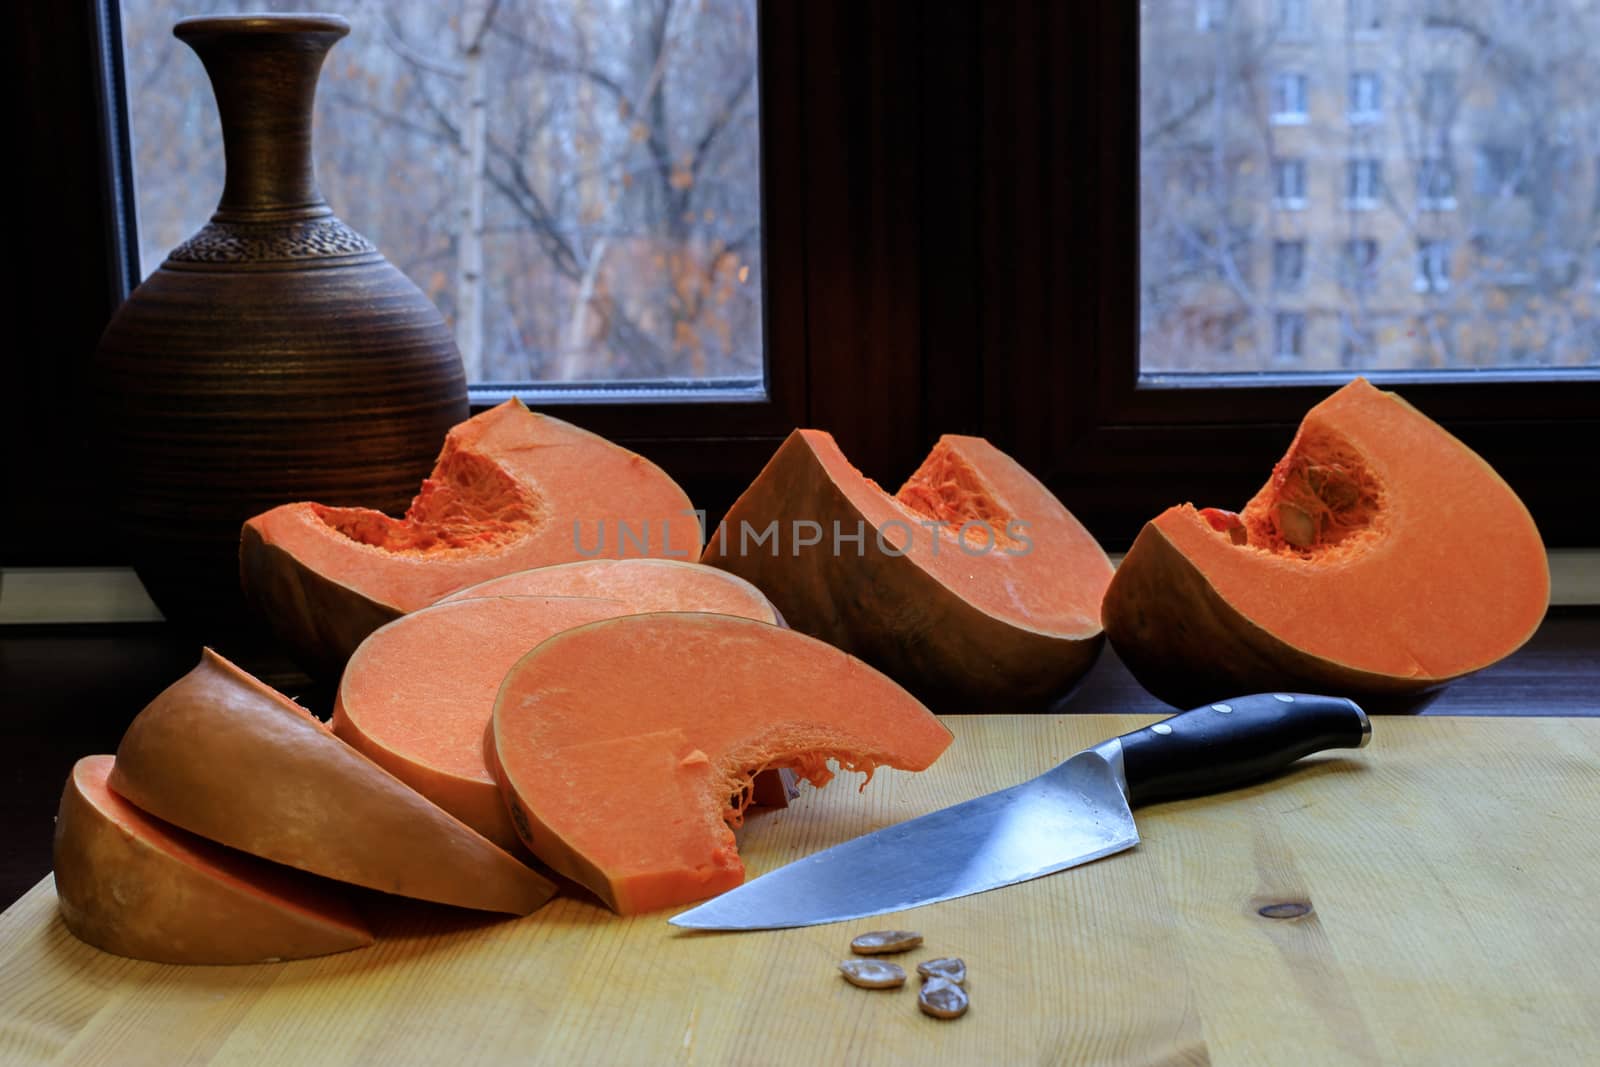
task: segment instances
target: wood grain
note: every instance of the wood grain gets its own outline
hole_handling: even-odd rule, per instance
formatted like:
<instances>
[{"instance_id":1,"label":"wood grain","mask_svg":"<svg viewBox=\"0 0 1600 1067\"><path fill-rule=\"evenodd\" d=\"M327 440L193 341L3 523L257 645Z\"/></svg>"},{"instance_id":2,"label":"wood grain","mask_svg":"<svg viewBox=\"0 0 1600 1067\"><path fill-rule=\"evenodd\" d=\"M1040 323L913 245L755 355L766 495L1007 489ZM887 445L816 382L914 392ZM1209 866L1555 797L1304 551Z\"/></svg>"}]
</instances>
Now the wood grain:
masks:
<instances>
[{"instance_id":1,"label":"wood grain","mask_svg":"<svg viewBox=\"0 0 1600 1067\"><path fill-rule=\"evenodd\" d=\"M1160 805L1139 814L1143 844L1118 857L1000 891L858 923L750 934L688 934L667 927L666 913L623 919L576 895L565 895L527 919L509 922L384 899L374 903L378 945L336 957L261 967L181 968L117 959L74 941L59 921L48 877L0 917L0 1061L11 1064L307 1063L757 1063L801 1056L808 1062L1223 1064L1580 1062L1599 1041L1600 919L1586 901L1600 873L1592 816L1600 807L1600 723L1587 719L1441 719L1379 720L1372 745L1358 753L1311 758L1278 780L1215 798ZM852 777L748 821L740 844L752 872L762 872L816 848L1025 778L1094 741L1149 721L1128 715L951 717L958 741L934 771L915 776L884 771L859 795ZM973 1008L962 1020L941 1023L918 1013L913 988L884 992L852 988L833 969L856 931L898 925L923 931L926 942L900 962L957 954L968 960ZM1263 909L1306 912L1298 918L1264 918Z\"/></svg>"}]
</instances>

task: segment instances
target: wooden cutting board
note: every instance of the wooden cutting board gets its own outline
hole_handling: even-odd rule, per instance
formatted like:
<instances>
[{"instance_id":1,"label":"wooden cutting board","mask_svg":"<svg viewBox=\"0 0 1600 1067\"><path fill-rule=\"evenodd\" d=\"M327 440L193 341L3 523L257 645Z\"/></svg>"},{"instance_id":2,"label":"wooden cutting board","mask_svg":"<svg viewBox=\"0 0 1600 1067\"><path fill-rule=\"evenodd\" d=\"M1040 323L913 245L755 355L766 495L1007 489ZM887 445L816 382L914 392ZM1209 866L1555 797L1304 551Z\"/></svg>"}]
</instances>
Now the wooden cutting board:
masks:
<instances>
[{"instance_id":1,"label":"wooden cutting board","mask_svg":"<svg viewBox=\"0 0 1600 1067\"><path fill-rule=\"evenodd\" d=\"M407 903L383 908L375 947L315 961L231 968L179 968L119 959L80 944L61 926L49 877L0 917L0 1062L98 1064L698 1063L1220 1063L1580 1063L1600 1045L1600 719L1379 719L1367 750L1311 758L1277 781L1225 795L1141 810L1142 845L1118 857L1007 889L863 922L778 932L706 935L676 932L658 915L622 920L580 897L563 897L525 920L504 921ZM783 810L754 815L740 836L748 866L758 873L845 838L1025 779L1089 744L1150 720L1107 716L953 717L958 741L935 769L920 776L883 772L860 794L851 775ZM921 1016L913 990L867 991L848 986L834 969L854 932L894 925L922 930L926 945L901 960L960 955L970 966L971 1012L951 1023Z\"/></svg>"}]
</instances>

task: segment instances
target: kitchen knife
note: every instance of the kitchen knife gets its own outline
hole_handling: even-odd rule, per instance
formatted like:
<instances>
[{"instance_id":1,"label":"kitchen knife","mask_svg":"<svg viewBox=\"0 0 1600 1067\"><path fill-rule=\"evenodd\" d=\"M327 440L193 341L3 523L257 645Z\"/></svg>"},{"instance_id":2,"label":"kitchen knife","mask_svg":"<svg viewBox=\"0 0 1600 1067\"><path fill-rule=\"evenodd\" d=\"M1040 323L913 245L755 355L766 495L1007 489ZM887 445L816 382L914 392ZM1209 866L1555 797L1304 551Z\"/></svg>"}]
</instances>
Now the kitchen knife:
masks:
<instances>
[{"instance_id":1,"label":"kitchen knife","mask_svg":"<svg viewBox=\"0 0 1600 1067\"><path fill-rule=\"evenodd\" d=\"M668 920L675 926L707 930L766 929L825 924L913 908L1015 884L1118 853L1140 843L1130 809L1143 804L1223 791L1263 777L1306 755L1331 748L1360 748L1370 739L1370 719L1348 698L1267 692L1204 705L1096 745L1030 781L873 832L781 867Z\"/></svg>"}]
</instances>

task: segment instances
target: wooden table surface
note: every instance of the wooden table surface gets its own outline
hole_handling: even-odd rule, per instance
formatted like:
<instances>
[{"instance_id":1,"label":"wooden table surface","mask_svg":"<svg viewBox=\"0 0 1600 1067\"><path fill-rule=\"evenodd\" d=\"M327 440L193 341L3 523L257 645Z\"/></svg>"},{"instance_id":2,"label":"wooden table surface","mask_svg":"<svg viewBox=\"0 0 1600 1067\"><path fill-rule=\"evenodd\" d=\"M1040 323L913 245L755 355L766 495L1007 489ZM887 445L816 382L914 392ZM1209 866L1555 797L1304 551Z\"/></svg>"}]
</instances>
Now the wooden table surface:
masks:
<instances>
[{"instance_id":1,"label":"wooden table surface","mask_svg":"<svg viewBox=\"0 0 1600 1067\"><path fill-rule=\"evenodd\" d=\"M396 901L378 902L376 946L320 960L233 968L180 968L119 959L76 942L60 923L48 877L0 916L0 1063L18 1064L778 1063L1417 1063L1580 1063L1600 1046L1600 833L1600 720L1442 717L1378 720L1368 749L1313 757L1272 782L1212 798L1158 805L1138 813L1143 843L1129 853L1029 883L880 919L779 932L692 935L666 926L664 913L622 920L580 896L566 894L526 919L500 920ZM852 775L748 821L740 845L753 874L877 827L1025 779L1100 738L1150 722L1149 716L955 716L956 743L935 769L918 776L885 771L861 794ZM969 964L972 1011L951 1023L919 1015L913 990L867 991L848 986L833 969L856 931L899 924L923 931L927 943L906 960L958 954Z\"/></svg>"}]
</instances>

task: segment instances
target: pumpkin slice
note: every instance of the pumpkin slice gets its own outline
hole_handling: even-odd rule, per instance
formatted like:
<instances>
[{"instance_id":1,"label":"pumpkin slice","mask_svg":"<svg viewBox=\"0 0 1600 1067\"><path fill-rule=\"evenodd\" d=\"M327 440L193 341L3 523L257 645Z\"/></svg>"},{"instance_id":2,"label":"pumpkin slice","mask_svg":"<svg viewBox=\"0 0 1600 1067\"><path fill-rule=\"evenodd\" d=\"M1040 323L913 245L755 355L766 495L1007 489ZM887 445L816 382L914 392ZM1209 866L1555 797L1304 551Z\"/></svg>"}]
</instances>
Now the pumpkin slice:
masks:
<instances>
[{"instance_id":1,"label":"pumpkin slice","mask_svg":"<svg viewBox=\"0 0 1600 1067\"><path fill-rule=\"evenodd\" d=\"M906 691L862 662L804 634L730 616L695 613L658 613L620 617L565 631L541 643L510 670L496 700L491 732L490 758L520 836L541 860L591 889L616 912L630 914L691 902L739 885L744 875L730 827L741 815L727 800L746 791L753 771L786 765L819 787L832 777L826 761L869 774L879 765L917 771L930 766L951 742L950 732Z\"/></svg>"},{"instance_id":2,"label":"pumpkin slice","mask_svg":"<svg viewBox=\"0 0 1600 1067\"><path fill-rule=\"evenodd\" d=\"M657 560L579 562L495 579L396 620L371 635L353 654L341 680L331 724L335 733L389 771L504 849L521 849L519 839L485 761L484 738L498 690L508 670L538 642L572 626L647 610L702 610L738 614L771 624L775 612L757 590L729 574L696 565ZM616 596L505 596L490 590L571 589Z\"/></svg>"},{"instance_id":3,"label":"pumpkin slice","mask_svg":"<svg viewBox=\"0 0 1600 1067\"><path fill-rule=\"evenodd\" d=\"M369 510L303 502L280 506L246 521L241 536L241 581L246 597L305 668L322 677L335 678L360 641L381 625L457 590L503 574L588 557L697 557L701 543L699 522L685 493L660 469L641 456L563 421L533 413L514 398L451 429L432 472L402 520Z\"/></svg>"},{"instance_id":4,"label":"pumpkin slice","mask_svg":"<svg viewBox=\"0 0 1600 1067\"><path fill-rule=\"evenodd\" d=\"M781 625L783 620L769 600L755 586L733 574L692 562L652 558L644 559L596 559L539 567L497 577L444 596L438 603L492 596L590 597L623 601L635 613L690 610L735 615Z\"/></svg>"},{"instance_id":5,"label":"pumpkin slice","mask_svg":"<svg viewBox=\"0 0 1600 1067\"><path fill-rule=\"evenodd\" d=\"M281 864L388 893L477 909L526 915L552 896L555 886L347 745L298 705L207 649L197 667L154 699L127 727L109 778L110 788L145 811L208 839Z\"/></svg>"},{"instance_id":6,"label":"pumpkin slice","mask_svg":"<svg viewBox=\"0 0 1600 1067\"><path fill-rule=\"evenodd\" d=\"M1094 662L1103 642L1098 606L1113 569L1103 549L1044 486L1010 458L979 437L945 436L894 497L850 465L829 433L797 429L786 441L712 534L702 561L745 577L766 593L793 628L829 641L885 671L938 710L1013 711L1038 709L1063 696Z\"/></svg>"},{"instance_id":7,"label":"pumpkin slice","mask_svg":"<svg viewBox=\"0 0 1600 1067\"><path fill-rule=\"evenodd\" d=\"M54 846L54 876L60 911L67 927L77 938L111 953L155 962L189 964L255 963L336 953L371 944L374 936L345 901L309 877L224 848L151 817L112 792L107 785L114 757L101 755L80 759L66 782L56 823Z\"/></svg>"},{"instance_id":8,"label":"pumpkin slice","mask_svg":"<svg viewBox=\"0 0 1600 1067\"><path fill-rule=\"evenodd\" d=\"M1519 648L1539 626L1550 598L1547 558L1534 521L1510 487L1474 452L1401 398L1358 378L1311 409L1268 481L1239 514L1181 504L1146 523L1106 592L1103 621L1114 648L1136 678L1161 699L1186 707L1252 690L1297 689L1361 696L1416 693L1488 666Z\"/></svg>"},{"instance_id":9,"label":"pumpkin slice","mask_svg":"<svg viewBox=\"0 0 1600 1067\"><path fill-rule=\"evenodd\" d=\"M531 569L487 581L444 597L440 602L489 595L531 595L590 596L624 599L633 614L654 611L701 611L740 616L785 626L782 616L758 589L735 574L698 564L666 559L643 558L618 560L596 559ZM749 802L762 807L783 808L798 794L796 777L786 768L777 768L757 774ZM497 833L487 835L502 844L502 834L512 830L497 795L494 799Z\"/></svg>"}]
</instances>

